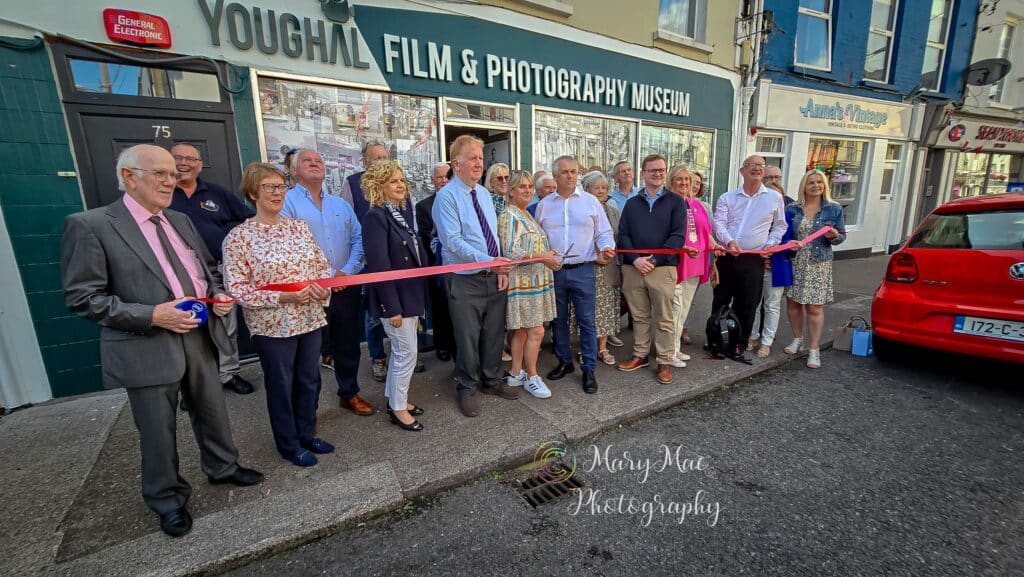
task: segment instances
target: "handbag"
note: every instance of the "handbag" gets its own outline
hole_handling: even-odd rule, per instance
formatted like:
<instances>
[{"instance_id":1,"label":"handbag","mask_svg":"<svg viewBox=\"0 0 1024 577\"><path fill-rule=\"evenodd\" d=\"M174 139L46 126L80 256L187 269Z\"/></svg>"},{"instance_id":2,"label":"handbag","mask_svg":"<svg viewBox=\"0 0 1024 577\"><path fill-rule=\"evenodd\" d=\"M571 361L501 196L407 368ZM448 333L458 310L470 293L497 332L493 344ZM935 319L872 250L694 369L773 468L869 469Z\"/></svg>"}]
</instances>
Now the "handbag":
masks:
<instances>
[{"instance_id":1,"label":"handbag","mask_svg":"<svg viewBox=\"0 0 1024 577\"><path fill-rule=\"evenodd\" d=\"M852 316L846 324L839 329L833 341L833 349L850 352L855 355L865 357L872 356L873 352L871 344L871 327L867 320L860 316Z\"/></svg>"}]
</instances>

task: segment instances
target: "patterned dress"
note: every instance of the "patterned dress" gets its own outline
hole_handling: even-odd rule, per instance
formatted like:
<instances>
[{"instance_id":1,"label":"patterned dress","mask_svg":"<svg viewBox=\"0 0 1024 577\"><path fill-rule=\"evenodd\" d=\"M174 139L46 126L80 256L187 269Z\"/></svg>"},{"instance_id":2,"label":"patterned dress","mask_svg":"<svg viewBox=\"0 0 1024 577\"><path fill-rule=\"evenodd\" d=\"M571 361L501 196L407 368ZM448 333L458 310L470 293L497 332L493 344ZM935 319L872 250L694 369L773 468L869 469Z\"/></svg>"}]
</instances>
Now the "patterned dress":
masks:
<instances>
[{"instance_id":1,"label":"patterned dress","mask_svg":"<svg viewBox=\"0 0 1024 577\"><path fill-rule=\"evenodd\" d=\"M800 304L824 305L833 302L832 260L812 260L811 255L811 246L807 245L798 250L793 260L793 284L786 289L787 297ZM813 225L813 220L805 217L801 221L795 236L796 240L801 240L812 233Z\"/></svg>"},{"instance_id":2,"label":"patterned dress","mask_svg":"<svg viewBox=\"0 0 1024 577\"><path fill-rule=\"evenodd\" d=\"M256 290L259 286L323 278L330 276L330 263L317 244L307 223L299 219L283 218L281 222L273 225L264 224L253 218L235 227L226 237L223 246L223 264L225 289L241 304L246 323L252 335L282 338L305 334L326 325L324 310L327 302L313 301L306 303L279 303L280 292Z\"/></svg>"},{"instance_id":3,"label":"patterned dress","mask_svg":"<svg viewBox=\"0 0 1024 577\"><path fill-rule=\"evenodd\" d=\"M556 313L553 274L542 262L514 266L509 276L507 315L507 330L540 326L556 317ZM498 235L503 255L512 259L528 258L551 250L544 232L530 215L510 202L498 218Z\"/></svg>"}]
</instances>

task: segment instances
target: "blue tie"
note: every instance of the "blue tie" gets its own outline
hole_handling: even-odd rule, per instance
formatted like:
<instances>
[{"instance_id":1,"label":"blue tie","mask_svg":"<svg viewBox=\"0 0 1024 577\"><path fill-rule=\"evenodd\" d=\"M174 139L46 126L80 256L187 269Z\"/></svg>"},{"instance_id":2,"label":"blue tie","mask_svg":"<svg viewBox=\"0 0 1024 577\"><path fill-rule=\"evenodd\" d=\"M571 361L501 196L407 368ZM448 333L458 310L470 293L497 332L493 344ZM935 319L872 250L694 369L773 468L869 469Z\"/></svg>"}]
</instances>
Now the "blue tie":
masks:
<instances>
[{"instance_id":1,"label":"blue tie","mask_svg":"<svg viewBox=\"0 0 1024 577\"><path fill-rule=\"evenodd\" d=\"M489 226L486 217L478 200L476 190L472 188L471 194L473 205L476 212L487 247L488 255L492 257L498 257L499 253L497 244Z\"/></svg>"}]
</instances>

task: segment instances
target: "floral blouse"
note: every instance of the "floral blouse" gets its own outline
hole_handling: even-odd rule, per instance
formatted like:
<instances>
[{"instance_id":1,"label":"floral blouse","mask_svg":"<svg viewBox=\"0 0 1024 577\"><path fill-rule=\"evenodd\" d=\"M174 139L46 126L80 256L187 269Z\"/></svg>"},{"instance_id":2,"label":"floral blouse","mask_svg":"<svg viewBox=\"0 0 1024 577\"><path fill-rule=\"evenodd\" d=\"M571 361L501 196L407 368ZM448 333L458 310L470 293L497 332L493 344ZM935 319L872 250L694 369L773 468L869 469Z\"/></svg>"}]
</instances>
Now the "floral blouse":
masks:
<instances>
[{"instance_id":1,"label":"floral blouse","mask_svg":"<svg viewBox=\"0 0 1024 577\"><path fill-rule=\"evenodd\" d=\"M307 223L299 219L284 218L279 224L269 225L250 219L232 229L225 239L223 246L223 268L225 288L241 304L246 323L252 335L282 338L308 333L326 325L324 310L327 301L313 301L306 303L279 303L280 291L258 291L257 287L269 284L294 282L331 276L330 263L316 242Z\"/></svg>"}]
</instances>

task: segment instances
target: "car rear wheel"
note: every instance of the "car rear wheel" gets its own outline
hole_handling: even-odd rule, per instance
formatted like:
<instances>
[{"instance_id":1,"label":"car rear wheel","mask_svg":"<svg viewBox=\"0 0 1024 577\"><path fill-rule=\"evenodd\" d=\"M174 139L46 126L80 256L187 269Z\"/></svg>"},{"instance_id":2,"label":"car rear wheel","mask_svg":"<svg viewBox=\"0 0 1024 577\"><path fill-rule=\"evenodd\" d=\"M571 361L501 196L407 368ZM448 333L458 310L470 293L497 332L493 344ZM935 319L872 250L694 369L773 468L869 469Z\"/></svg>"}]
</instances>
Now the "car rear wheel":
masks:
<instances>
[{"instance_id":1,"label":"car rear wheel","mask_svg":"<svg viewBox=\"0 0 1024 577\"><path fill-rule=\"evenodd\" d=\"M909 346L892 340L873 335L872 338L872 345L875 356L882 362L892 362L904 357L909 350Z\"/></svg>"}]
</instances>

